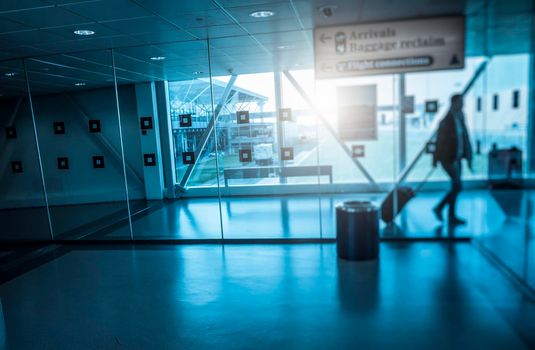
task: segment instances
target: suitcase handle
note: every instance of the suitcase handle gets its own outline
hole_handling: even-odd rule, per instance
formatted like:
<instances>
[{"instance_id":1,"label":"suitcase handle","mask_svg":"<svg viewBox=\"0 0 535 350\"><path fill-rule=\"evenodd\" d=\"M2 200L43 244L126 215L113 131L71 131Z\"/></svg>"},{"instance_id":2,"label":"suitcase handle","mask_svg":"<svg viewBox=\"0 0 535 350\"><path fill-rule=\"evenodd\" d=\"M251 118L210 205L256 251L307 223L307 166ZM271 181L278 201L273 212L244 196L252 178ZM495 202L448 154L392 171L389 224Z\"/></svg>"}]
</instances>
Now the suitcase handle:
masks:
<instances>
[{"instance_id":1,"label":"suitcase handle","mask_svg":"<svg viewBox=\"0 0 535 350\"><path fill-rule=\"evenodd\" d=\"M427 174L424 179L416 188L414 192L415 194L419 192L428 181L431 176L434 172L436 168L437 167L432 167L430 171Z\"/></svg>"}]
</instances>

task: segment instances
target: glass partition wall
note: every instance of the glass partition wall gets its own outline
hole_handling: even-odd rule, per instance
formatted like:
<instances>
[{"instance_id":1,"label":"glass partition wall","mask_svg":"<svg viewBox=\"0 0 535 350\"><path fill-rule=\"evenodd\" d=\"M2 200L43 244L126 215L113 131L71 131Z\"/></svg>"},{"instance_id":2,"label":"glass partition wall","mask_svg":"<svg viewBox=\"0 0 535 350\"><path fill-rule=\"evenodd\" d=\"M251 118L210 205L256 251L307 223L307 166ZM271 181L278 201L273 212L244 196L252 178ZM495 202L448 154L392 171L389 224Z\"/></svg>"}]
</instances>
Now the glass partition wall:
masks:
<instances>
[{"instance_id":1,"label":"glass partition wall","mask_svg":"<svg viewBox=\"0 0 535 350\"><path fill-rule=\"evenodd\" d=\"M1 240L133 240L306 239L334 238L336 234L335 210L338 203L349 200L365 200L379 206L389 191L402 184L417 188L430 174L432 157L426 150L439 122L449 108L450 95L464 92L466 120L474 148L474 172L464 169L465 189L482 189L462 194L459 207L470 223L451 232L435 219L430 209L449 187L448 179L440 168L434 171L420 193L404 209L391 226L381 223L382 236L398 238L440 238L481 236L489 247L496 247L496 217L506 223L509 216L501 205L508 192L486 191L490 150L515 147L523 151L522 165L528 162L529 72L532 56L525 54L468 57L463 70L369 76L317 81L311 66L313 51L304 39L312 33L305 31L286 37L284 43L272 41L272 36L258 34L255 42L250 36L190 41L89 52L43 56L1 63L0 90L1 153L0 216L3 227ZM522 167L524 178L530 177L526 166ZM490 211L497 215L481 215Z\"/></svg>"},{"instance_id":2,"label":"glass partition wall","mask_svg":"<svg viewBox=\"0 0 535 350\"><path fill-rule=\"evenodd\" d=\"M124 152L116 100L111 51L106 50L88 53L58 55L27 59L26 64L28 83L31 95L36 129L41 155L40 159L50 215L50 224L56 240L90 239L130 239L129 216L124 173ZM128 181L134 181L130 175Z\"/></svg>"},{"instance_id":3,"label":"glass partition wall","mask_svg":"<svg viewBox=\"0 0 535 350\"><path fill-rule=\"evenodd\" d=\"M154 239L222 239L219 198L216 191L210 192L205 196L186 198L190 187L204 187L211 191L217 188L217 155L215 119L212 104L212 90L208 52L206 40L118 49L113 52L117 80L118 102L124 134L123 142L133 169L139 169L142 182L128 181L129 204L134 212L132 216L132 235L135 240ZM131 153L134 148L138 151L136 156Z\"/></svg>"},{"instance_id":4,"label":"glass partition wall","mask_svg":"<svg viewBox=\"0 0 535 350\"><path fill-rule=\"evenodd\" d=\"M7 241L32 240L49 240L54 238L50 225L46 193L42 179L42 169L40 165L41 152L39 148L38 137L35 132L35 118L32 112L32 105L29 97L26 76L26 72L23 60L0 62L0 123L1 127L0 142L0 206L1 240Z\"/></svg>"},{"instance_id":5,"label":"glass partition wall","mask_svg":"<svg viewBox=\"0 0 535 350\"><path fill-rule=\"evenodd\" d=\"M225 239L252 239L257 238L280 239L321 238L320 224L319 179L317 126L316 115L303 105L294 87L286 86L283 81L287 63L296 52L291 44L274 51L274 43L269 41L267 36L259 35L257 44L249 37L244 36L229 46L228 39L215 39L210 41L210 56L212 72L213 106L216 122L219 191L221 196L222 226ZM261 66L261 72L256 72L246 65L249 58L258 61ZM229 61L227 50L239 52L240 63ZM240 68L241 74L231 67L236 65ZM300 54L311 55L311 51Z\"/></svg>"}]
</instances>

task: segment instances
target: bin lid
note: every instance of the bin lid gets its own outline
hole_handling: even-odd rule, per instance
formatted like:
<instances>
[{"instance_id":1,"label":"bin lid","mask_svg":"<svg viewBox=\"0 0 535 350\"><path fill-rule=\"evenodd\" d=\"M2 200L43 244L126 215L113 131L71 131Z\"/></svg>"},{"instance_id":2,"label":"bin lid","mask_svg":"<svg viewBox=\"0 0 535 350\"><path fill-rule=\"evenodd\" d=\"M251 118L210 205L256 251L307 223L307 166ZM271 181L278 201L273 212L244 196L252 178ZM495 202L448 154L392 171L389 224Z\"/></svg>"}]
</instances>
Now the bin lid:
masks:
<instances>
[{"instance_id":1,"label":"bin lid","mask_svg":"<svg viewBox=\"0 0 535 350\"><path fill-rule=\"evenodd\" d=\"M377 207L370 201L346 201L348 202L344 202L337 205L336 208L341 210L355 212L368 212L377 210Z\"/></svg>"}]
</instances>

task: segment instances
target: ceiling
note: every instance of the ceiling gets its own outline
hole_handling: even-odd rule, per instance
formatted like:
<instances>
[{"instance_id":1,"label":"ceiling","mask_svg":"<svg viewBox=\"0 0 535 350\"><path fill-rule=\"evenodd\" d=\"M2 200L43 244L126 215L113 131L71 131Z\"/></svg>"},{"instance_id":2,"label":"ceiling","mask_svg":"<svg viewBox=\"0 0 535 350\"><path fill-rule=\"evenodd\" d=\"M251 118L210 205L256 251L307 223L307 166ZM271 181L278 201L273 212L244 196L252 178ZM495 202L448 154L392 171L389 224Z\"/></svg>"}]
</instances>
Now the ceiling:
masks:
<instances>
[{"instance_id":1,"label":"ceiling","mask_svg":"<svg viewBox=\"0 0 535 350\"><path fill-rule=\"evenodd\" d=\"M0 8L0 95L25 92L26 86L24 68L21 58L25 56L31 90L35 93L44 93L109 85L115 80L110 49L114 49L113 58L119 83L158 80L185 80L207 76L210 71L216 76L271 71L276 66L289 69L311 68L313 64L312 29L318 26L459 14L466 14L466 54L470 56L519 53L530 51L533 10L533 0L328 0L322 1L214 0L1 0ZM269 10L276 13L268 18L252 18L249 13L260 10ZM318 8L327 4L336 6L332 16L327 17ZM80 29L95 31L95 35L83 37L72 33ZM163 56L166 60L154 61L149 58Z\"/></svg>"}]
</instances>

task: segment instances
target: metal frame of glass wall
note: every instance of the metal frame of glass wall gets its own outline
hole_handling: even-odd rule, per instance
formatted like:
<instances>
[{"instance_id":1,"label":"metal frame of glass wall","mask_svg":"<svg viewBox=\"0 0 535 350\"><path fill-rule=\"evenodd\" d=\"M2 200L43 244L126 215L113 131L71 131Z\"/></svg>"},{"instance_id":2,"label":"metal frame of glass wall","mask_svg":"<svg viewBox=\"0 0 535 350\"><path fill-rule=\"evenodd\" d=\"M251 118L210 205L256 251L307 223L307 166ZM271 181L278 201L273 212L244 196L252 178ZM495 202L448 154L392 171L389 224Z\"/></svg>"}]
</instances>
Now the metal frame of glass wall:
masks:
<instances>
[{"instance_id":1,"label":"metal frame of glass wall","mask_svg":"<svg viewBox=\"0 0 535 350\"><path fill-rule=\"evenodd\" d=\"M158 67L148 67L144 72L130 72L127 56L138 47L33 57L1 63L10 66L22 87L19 91L19 100L5 126L10 127L19 108L26 103L31 127L29 137L34 149L33 165L36 175L32 186L37 189L38 206L43 225L37 229L47 231L46 235L18 238L22 240L78 240L88 238L95 240L145 240L220 241L229 237L225 231L234 229L230 226L231 197L251 197L297 195L314 195L320 200L306 215L316 212L318 216L317 231L312 229L295 237L272 237L268 235L232 236L231 240L265 238L282 241L332 239L332 235L323 234L322 196L326 194L352 194L385 192L401 181L416 182L421 179L410 177L412 169L425 157L425 141L413 157L408 157L406 119L399 106L407 88L407 75L392 76L394 89L392 105L396 120L391 139L394 144L395 175L391 181L376 181L359 159L352 156L350 147L337 138L336 132L315 103L317 96L311 95L297 79L295 72L274 64L271 73L274 85L275 110L270 117L274 120L272 132L281 146L284 142L284 124L276 116L286 106L283 86L289 86L308 108L315 121L310 126L310 132L327 131L345 156L348 166L360 172L363 182L329 184L322 180L320 154L316 155L314 179L307 183L289 183L281 176L276 184L254 184L250 186L225 186L224 173L232 167L222 161L220 143L227 121L219 118L228 99L239 93L235 86L241 76L231 72L222 80L213 75L218 55L211 51L213 42L204 39L198 41L170 43L166 45L197 45L200 52L196 70L207 73L204 78L189 80L190 88L194 82L204 81L198 97L205 100L205 125L191 144L185 144L182 153L189 152L195 161L187 166L181 174L176 173L177 153L172 134L172 118L169 108L169 82L155 78L149 71ZM70 137L70 130L91 127L93 115L113 114L107 121L101 120L103 130L113 130L90 135L92 144L100 145L103 154L86 153L86 161L105 161L106 166L115 166L120 175L109 188L116 196L106 201L107 209L95 208L89 194L76 194L64 202L56 193L74 191L79 183L71 182L67 173L58 174L50 168L77 167L77 163L68 164L70 158L57 152L68 143L52 141ZM155 111L153 121L159 129L156 136L161 148L155 155L160 173L152 174L146 168L145 147L151 147L137 134L135 145L131 137L136 131L140 110ZM180 208L180 220L200 222L200 226L164 225L156 226L162 233L153 236L144 233L156 224L149 216L155 210L165 210L169 203L183 199L192 200L188 208ZM466 95L471 93L488 105L487 76L486 71L494 59L484 59L473 67L471 77L460 88ZM78 119L62 126L67 129L67 135L54 138L50 136L56 132L57 101L47 101L46 93L60 98ZM64 91L66 87L50 78L47 70L58 67L67 72L77 70L84 73L79 77L74 74L68 78L80 92ZM166 199L148 201L143 197L149 186L142 178L155 177L167 188ZM91 96L91 90L82 90L85 84L77 81L87 79L88 74L98 75L96 87L107 89L106 101L102 100L96 106L84 100L85 96L95 101L103 98L99 95ZM208 188L188 187L188 181L200 176L197 168L200 158L204 169L211 171L216 178L214 185ZM91 230L73 223L81 215L106 229L95 238ZM208 216L212 222L207 224L187 210L197 205L202 208L206 203L206 198L211 201ZM487 183L483 180L467 180L468 187L481 188ZM189 235L178 237L164 233L178 229L189 231ZM447 181L435 181L429 186L433 189L446 189ZM90 188L98 179L97 175L84 178L84 185ZM83 212L69 211L70 204L81 204L85 205ZM275 151L280 161L278 167L282 169L285 165L280 148ZM199 230L206 230L211 233L200 239L194 235ZM532 143L528 125L528 135L525 144L528 148ZM137 149L136 157L126 153L133 149ZM89 169L91 165L85 164L78 169ZM60 189L65 184L74 186L68 189ZM527 91L533 91L530 80ZM168 81L181 79L178 75ZM437 120L429 130L433 131Z\"/></svg>"}]
</instances>

